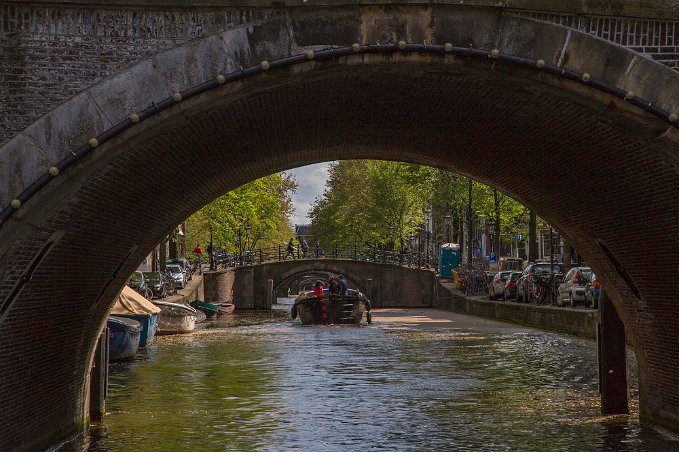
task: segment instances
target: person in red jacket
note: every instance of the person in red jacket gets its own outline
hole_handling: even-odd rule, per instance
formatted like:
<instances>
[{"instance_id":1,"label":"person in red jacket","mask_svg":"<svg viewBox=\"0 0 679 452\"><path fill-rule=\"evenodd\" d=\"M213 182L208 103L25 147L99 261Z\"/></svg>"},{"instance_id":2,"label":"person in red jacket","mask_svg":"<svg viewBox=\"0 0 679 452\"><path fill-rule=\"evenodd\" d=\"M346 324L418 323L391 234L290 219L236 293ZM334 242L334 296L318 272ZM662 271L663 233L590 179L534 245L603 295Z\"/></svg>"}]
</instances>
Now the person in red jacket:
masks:
<instances>
[{"instance_id":1,"label":"person in red jacket","mask_svg":"<svg viewBox=\"0 0 679 452\"><path fill-rule=\"evenodd\" d=\"M324 288L322 283L318 282L314 285L313 292L313 296L315 297L319 297L323 295L323 290Z\"/></svg>"}]
</instances>

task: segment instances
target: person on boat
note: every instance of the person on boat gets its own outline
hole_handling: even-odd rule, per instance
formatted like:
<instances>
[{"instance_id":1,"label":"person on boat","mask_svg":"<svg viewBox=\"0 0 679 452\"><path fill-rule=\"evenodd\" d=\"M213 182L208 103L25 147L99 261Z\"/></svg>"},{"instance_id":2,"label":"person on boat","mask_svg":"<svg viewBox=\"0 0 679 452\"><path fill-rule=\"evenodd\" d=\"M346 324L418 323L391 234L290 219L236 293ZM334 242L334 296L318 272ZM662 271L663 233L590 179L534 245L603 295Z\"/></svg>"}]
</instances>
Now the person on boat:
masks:
<instances>
[{"instance_id":1,"label":"person on boat","mask_svg":"<svg viewBox=\"0 0 679 452\"><path fill-rule=\"evenodd\" d=\"M313 296L316 297L320 297L322 296L324 292L324 288L321 282L316 282L313 289Z\"/></svg>"},{"instance_id":2,"label":"person on boat","mask_svg":"<svg viewBox=\"0 0 679 452\"><path fill-rule=\"evenodd\" d=\"M339 285L336 279L331 275L330 277L329 275L328 286L328 290L329 294L338 294L340 289Z\"/></svg>"},{"instance_id":3,"label":"person on boat","mask_svg":"<svg viewBox=\"0 0 679 452\"><path fill-rule=\"evenodd\" d=\"M345 279L343 275L340 275L339 278L339 284L338 282L339 288L339 293L343 296L347 296L348 294L348 283L346 279Z\"/></svg>"},{"instance_id":4,"label":"person on boat","mask_svg":"<svg viewBox=\"0 0 679 452\"><path fill-rule=\"evenodd\" d=\"M286 259L290 256L294 259L295 257L294 253L295 249L293 238L291 238L287 246L287 250Z\"/></svg>"}]
</instances>

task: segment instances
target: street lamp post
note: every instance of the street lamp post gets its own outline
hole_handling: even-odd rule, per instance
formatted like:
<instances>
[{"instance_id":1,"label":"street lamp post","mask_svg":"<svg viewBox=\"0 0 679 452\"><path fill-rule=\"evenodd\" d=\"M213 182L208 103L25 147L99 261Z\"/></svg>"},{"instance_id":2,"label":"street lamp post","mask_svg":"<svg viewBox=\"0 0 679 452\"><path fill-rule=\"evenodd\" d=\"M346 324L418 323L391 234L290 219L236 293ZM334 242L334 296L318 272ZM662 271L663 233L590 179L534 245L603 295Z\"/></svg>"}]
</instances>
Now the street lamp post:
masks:
<instances>
[{"instance_id":1,"label":"street lamp post","mask_svg":"<svg viewBox=\"0 0 679 452\"><path fill-rule=\"evenodd\" d=\"M449 244L451 240L450 235L450 230L452 219L452 218L450 214L446 214L443 219L444 219L444 223L446 230L446 242Z\"/></svg>"},{"instance_id":2,"label":"street lamp post","mask_svg":"<svg viewBox=\"0 0 679 452\"><path fill-rule=\"evenodd\" d=\"M430 264L429 263L430 255L430 242L431 230L430 226L431 214L432 213L431 209L427 209L425 212L426 216L426 256L425 254L426 261L426 265Z\"/></svg>"},{"instance_id":3,"label":"street lamp post","mask_svg":"<svg viewBox=\"0 0 679 452\"><path fill-rule=\"evenodd\" d=\"M490 252L489 254L495 251L494 248L494 241L495 223L493 219L486 220L486 224L490 239Z\"/></svg>"},{"instance_id":4,"label":"street lamp post","mask_svg":"<svg viewBox=\"0 0 679 452\"><path fill-rule=\"evenodd\" d=\"M246 251L251 251L250 248L249 237L251 229L251 228L249 225L245 227L246 235Z\"/></svg>"},{"instance_id":5,"label":"street lamp post","mask_svg":"<svg viewBox=\"0 0 679 452\"><path fill-rule=\"evenodd\" d=\"M213 232L212 225L211 222L209 227L210 231L210 248L209 252L210 266L210 271L214 271L215 269L214 255L213 244Z\"/></svg>"},{"instance_id":6,"label":"street lamp post","mask_svg":"<svg viewBox=\"0 0 679 452\"><path fill-rule=\"evenodd\" d=\"M237 233L238 238L239 258L239 264L241 265L243 264L242 253L243 255L242 238L242 232L240 227L239 226Z\"/></svg>"}]
</instances>

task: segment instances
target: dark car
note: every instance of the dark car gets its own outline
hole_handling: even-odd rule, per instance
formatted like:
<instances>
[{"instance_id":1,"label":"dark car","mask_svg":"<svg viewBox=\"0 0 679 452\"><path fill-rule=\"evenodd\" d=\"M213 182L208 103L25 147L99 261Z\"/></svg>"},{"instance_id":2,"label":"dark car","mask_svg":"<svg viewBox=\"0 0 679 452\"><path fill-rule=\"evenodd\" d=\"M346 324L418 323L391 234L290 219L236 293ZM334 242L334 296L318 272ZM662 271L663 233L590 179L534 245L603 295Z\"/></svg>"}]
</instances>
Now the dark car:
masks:
<instances>
[{"instance_id":1,"label":"dark car","mask_svg":"<svg viewBox=\"0 0 679 452\"><path fill-rule=\"evenodd\" d=\"M517 300L521 302L527 302L533 300L534 294L529 290L532 283L536 277L549 276L551 272L551 262L535 262L537 263L530 264L524 269L517 283ZM562 279L560 274L561 272L561 264L556 262L552 265L554 265L555 280L558 282Z\"/></svg>"},{"instance_id":2,"label":"dark car","mask_svg":"<svg viewBox=\"0 0 679 452\"><path fill-rule=\"evenodd\" d=\"M522 272L511 272L508 278L506 279L504 287L504 297L503 295L504 300L512 299L517 297L517 285L518 281L521 276Z\"/></svg>"},{"instance_id":3,"label":"dark car","mask_svg":"<svg viewBox=\"0 0 679 452\"><path fill-rule=\"evenodd\" d=\"M167 287L163 275L159 272L144 272L143 274L147 281L147 283L152 292L154 298L165 298L167 295Z\"/></svg>"},{"instance_id":4,"label":"dark car","mask_svg":"<svg viewBox=\"0 0 679 452\"><path fill-rule=\"evenodd\" d=\"M146 278L142 272L136 271L130 277L128 281L127 285L137 292L143 296L148 299L152 298L152 290L148 287Z\"/></svg>"}]
</instances>

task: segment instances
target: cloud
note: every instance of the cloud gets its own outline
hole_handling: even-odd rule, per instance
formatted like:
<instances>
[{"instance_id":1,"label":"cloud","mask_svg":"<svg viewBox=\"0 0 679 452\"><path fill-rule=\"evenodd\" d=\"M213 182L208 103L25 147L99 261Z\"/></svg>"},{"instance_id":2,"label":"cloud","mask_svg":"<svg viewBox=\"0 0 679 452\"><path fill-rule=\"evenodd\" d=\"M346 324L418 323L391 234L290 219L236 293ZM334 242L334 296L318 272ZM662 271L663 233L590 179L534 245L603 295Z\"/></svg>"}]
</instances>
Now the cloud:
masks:
<instances>
[{"instance_id":1,"label":"cloud","mask_svg":"<svg viewBox=\"0 0 679 452\"><path fill-rule=\"evenodd\" d=\"M295 209L295 213L292 220L293 224L304 224L309 223L309 219L307 215L315 199L323 193L328 175L328 168L331 162L325 162L297 168L289 171L294 175L298 183L298 187L297 192L292 195L293 204Z\"/></svg>"}]
</instances>

